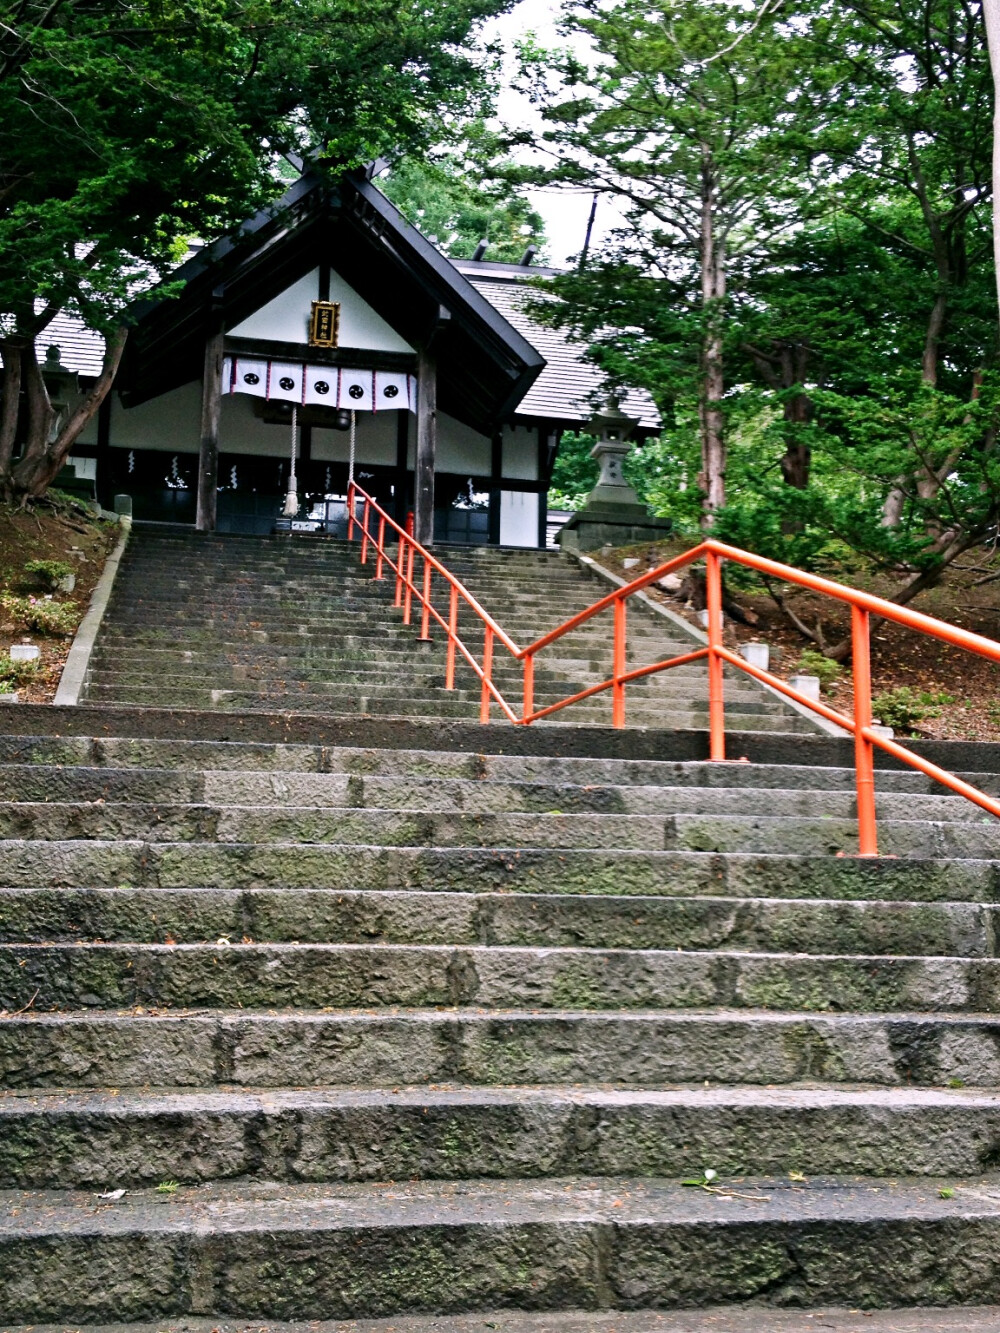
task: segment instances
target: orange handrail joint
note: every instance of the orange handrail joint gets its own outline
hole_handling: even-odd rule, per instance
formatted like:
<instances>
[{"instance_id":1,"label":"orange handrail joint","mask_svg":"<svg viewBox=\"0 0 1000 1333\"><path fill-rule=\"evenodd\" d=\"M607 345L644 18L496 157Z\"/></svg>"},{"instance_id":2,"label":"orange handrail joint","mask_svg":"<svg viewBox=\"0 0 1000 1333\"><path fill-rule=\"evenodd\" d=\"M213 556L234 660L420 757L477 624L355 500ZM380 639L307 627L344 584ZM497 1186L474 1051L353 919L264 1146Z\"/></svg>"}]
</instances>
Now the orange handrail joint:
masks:
<instances>
[{"instance_id":1,"label":"orange handrail joint","mask_svg":"<svg viewBox=\"0 0 1000 1333\"><path fill-rule=\"evenodd\" d=\"M375 551L375 579L383 580L385 564L395 575L394 606L403 608L403 624L410 624L413 598L421 607L420 639L429 640L432 620L446 633L445 689L454 690L456 656L460 654L480 681L480 721L488 723L493 702L513 724L528 725L575 703L611 689L613 726L625 726L627 684L670 668L705 659L708 667L709 755L712 761L725 761L724 666L731 665L850 733L854 739L860 856L878 856L873 752L876 747L1000 818L1000 802L896 742L878 734L873 728L870 659L870 621L873 614L1000 663L1000 643L869 594L711 539L661 564L602 598L521 649L459 581L413 537L411 522L403 529L353 480L348 487L348 538L353 538L355 525L362 530L361 563L366 565L370 545ZM805 696L773 674L753 665L725 646L722 629L722 562L729 561L842 601L851 606L854 708L852 717ZM676 657L626 671L626 601L667 574L700 561L706 564L707 646ZM606 610L613 610L611 677L537 710L534 705L535 658L542 650ZM492 680L494 655L497 644L523 665L523 692L520 716ZM482 626L481 661L458 633L459 610L464 605ZM447 619L433 605L432 577L443 579L449 591ZM420 586L415 580L415 560L422 560ZM397 545L395 562L387 549L387 539ZM378 518L377 532L371 532L372 515ZM361 519L356 516L359 500L363 506Z\"/></svg>"}]
</instances>

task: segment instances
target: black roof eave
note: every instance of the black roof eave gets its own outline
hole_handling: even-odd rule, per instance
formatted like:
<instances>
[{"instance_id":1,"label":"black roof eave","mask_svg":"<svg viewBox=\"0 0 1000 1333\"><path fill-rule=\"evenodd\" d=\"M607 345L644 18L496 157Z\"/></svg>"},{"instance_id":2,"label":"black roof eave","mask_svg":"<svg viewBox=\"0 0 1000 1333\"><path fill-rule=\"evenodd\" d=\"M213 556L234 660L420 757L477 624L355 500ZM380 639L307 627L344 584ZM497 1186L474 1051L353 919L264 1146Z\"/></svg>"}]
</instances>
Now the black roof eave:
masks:
<instances>
[{"instance_id":1,"label":"black roof eave","mask_svg":"<svg viewBox=\"0 0 1000 1333\"><path fill-rule=\"evenodd\" d=\"M131 307L136 329L127 346L120 391L124 403L133 406L198 377L201 372L201 346L214 318L236 299L235 323L249 312L249 291L267 292L269 277L277 295L293 273L305 272L315 262L312 249L323 246L323 229L331 220L347 228L361 246L385 257L403 279L409 277L429 313L425 338L434 338L442 352L441 406L477 429L490 430L510 416L546 364L543 356L425 239L371 183L356 176L345 177L334 187L312 170L293 185L281 199L246 222L233 236L220 239L187 260L170 279L185 284L179 298L147 297ZM430 311L448 315L435 333ZM450 364L467 366L470 374L449 373ZM371 305L392 323L392 311L378 309L377 294ZM289 241L306 242L288 250Z\"/></svg>"}]
</instances>

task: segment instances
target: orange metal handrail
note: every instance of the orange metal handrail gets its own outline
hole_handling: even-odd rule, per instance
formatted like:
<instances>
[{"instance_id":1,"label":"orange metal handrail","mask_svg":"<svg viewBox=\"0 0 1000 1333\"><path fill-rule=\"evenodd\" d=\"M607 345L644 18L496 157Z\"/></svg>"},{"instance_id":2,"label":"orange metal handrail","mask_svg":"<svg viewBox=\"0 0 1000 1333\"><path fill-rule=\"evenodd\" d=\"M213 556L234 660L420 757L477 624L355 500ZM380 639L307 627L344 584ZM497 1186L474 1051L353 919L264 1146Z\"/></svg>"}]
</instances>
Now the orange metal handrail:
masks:
<instances>
[{"instance_id":1,"label":"orange metal handrail","mask_svg":"<svg viewBox=\"0 0 1000 1333\"><path fill-rule=\"evenodd\" d=\"M403 624L411 623L411 598L416 597L422 609L420 639L428 639L431 619L445 629L447 640L445 689L453 689L456 652L463 656L481 681L480 722L488 722L492 700L512 723L526 725L608 689L612 690L612 721L615 728L625 726L625 687L634 680L697 660L708 659L709 760L725 762L724 665L735 667L850 733L854 736L859 846L861 856L878 855L874 779L874 748L879 748L1000 818L1000 802L893 740L881 736L873 729L870 658L870 622L873 615L924 633L1000 663L1000 643L875 596L710 539L625 584L521 649L458 580L415 539L410 525L404 530L352 481L348 495L348 536L356 524L362 528L361 564L367 563L369 546L375 547L377 580L385 563L396 573L395 606L403 605ZM725 647L722 632L722 563L727 560L847 603L851 606L854 709L851 717L809 697ZM670 572L704 560L706 573L707 645L690 653L626 671L626 601ZM609 608L614 612L611 677L538 710L534 706L534 675L536 654ZM523 698L519 717L493 682L493 653L497 641L523 666ZM482 665L458 634L459 602L463 600L483 624ZM431 603L433 573L445 579L450 589L447 621ZM384 546L387 526L398 534L397 558L394 563ZM422 559L422 587L413 578L416 557ZM377 536L370 531L371 514L379 516ZM355 517L358 500L363 502L363 518Z\"/></svg>"}]
</instances>

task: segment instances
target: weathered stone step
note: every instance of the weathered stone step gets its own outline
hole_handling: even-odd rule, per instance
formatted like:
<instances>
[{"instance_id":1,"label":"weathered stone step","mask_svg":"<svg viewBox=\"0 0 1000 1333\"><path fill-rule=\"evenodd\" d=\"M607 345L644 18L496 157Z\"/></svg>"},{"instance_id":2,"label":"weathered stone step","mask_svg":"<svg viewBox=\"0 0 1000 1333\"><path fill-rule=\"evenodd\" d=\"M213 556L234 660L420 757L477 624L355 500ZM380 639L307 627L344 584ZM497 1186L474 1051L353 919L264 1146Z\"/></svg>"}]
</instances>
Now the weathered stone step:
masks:
<instances>
[{"instance_id":1,"label":"weathered stone step","mask_svg":"<svg viewBox=\"0 0 1000 1333\"><path fill-rule=\"evenodd\" d=\"M281 843L451 847L515 846L524 849L563 848L567 849L684 850L707 852L848 854L856 852L857 820L822 811L822 801L813 815L731 815L724 809L700 814L684 811L683 789L673 797L663 790L661 814L561 811L501 812L435 809L432 802L387 808L277 805L269 807L122 803L0 802L0 839L102 840L135 839L169 843L254 844ZM879 820L879 835L882 854L925 857L963 856L983 859L1000 856L1000 823L968 817L948 822L938 819ZM749 809L765 803L738 791Z\"/></svg>"},{"instance_id":2,"label":"weathered stone step","mask_svg":"<svg viewBox=\"0 0 1000 1333\"><path fill-rule=\"evenodd\" d=\"M1000 959L986 958L773 954L728 951L537 949L506 946L287 944L21 944L0 944L0 1008L13 1013L31 1002L39 1011L129 1007L257 1009L465 1006L478 1005L492 1009L592 1010L761 1009L802 1012L1000 1012Z\"/></svg>"},{"instance_id":3,"label":"weathered stone step","mask_svg":"<svg viewBox=\"0 0 1000 1333\"><path fill-rule=\"evenodd\" d=\"M348 708L325 696L294 688L281 692L252 691L244 686L199 689L161 689L154 686L129 688L127 696L128 703L180 707L203 710L220 707L247 711L276 709L336 716L363 714L380 717L478 718L478 699L458 700L442 690L423 697L403 694L385 699L357 695ZM707 708L695 705L670 707L668 702L635 699L628 702L628 718L632 724L655 725L662 728L703 729ZM794 713L744 714L736 707L727 709L727 721L733 730L795 734L815 732L810 721ZM586 701L552 715L559 726L567 723L608 725L611 715L610 691L600 706ZM96 684L88 690L88 700L96 704L121 702L124 694L117 688ZM511 694L508 704L518 712L520 708L520 691ZM494 700L494 721L503 716Z\"/></svg>"},{"instance_id":4,"label":"weathered stone step","mask_svg":"<svg viewBox=\"0 0 1000 1333\"><path fill-rule=\"evenodd\" d=\"M13 888L40 887L262 888L467 890L591 895L827 899L932 902L1000 902L1000 866L991 860L873 859L785 854L710 854L686 851L592 851L568 849L391 847L332 844L280 844L158 843L139 840L10 841L0 841L0 885Z\"/></svg>"},{"instance_id":5,"label":"weathered stone step","mask_svg":"<svg viewBox=\"0 0 1000 1333\"><path fill-rule=\"evenodd\" d=\"M406 1315L406 1333L557 1333L759 1333L764 1323L769 1333L803 1333L803 1319L818 1319L825 1333L995 1333L1000 1326L1000 1306L920 1307L884 1310L852 1310L826 1302L822 1308L782 1310L753 1301L705 1309L659 1310L570 1311L537 1313L523 1310L493 1310L464 1315ZM183 1316L181 1321L161 1320L154 1324L90 1325L78 1333L402 1333L399 1318L367 1320L254 1321L252 1328L242 1320ZM4 1333L65 1333L65 1324L9 1327Z\"/></svg>"},{"instance_id":6,"label":"weathered stone step","mask_svg":"<svg viewBox=\"0 0 1000 1333\"><path fill-rule=\"evenodd\" d=\"M395 699L403 692L399 671L386 666L366 672L340 671L334 669L286 670L279 667L264 671L234 665L216 671L214 678L218 687L265 693L286 694L300 692L352 703L360 696L369 699ZM129 694L150 689L173 692L205 689L205 673L196 667L155 672L127 671L96 667L89 674L91 695L108 688ZM652 677L628 687L627 704L694 710L708 716L707 688L689 680L660 682ZM416 687L436 702L478 702L481 690L479 679L468 669L457 674L455 690L445 691L443 669L412 676L407 665L410 695ZM778 699L730 683L725 692L725 704L743 715L789 713ZM574 681L535 680L534 699L536 708L559 701L608 677L594 671ZM524 678L509 671L492 677L502 694L520 702Z\"/></svg>"},{"instance_id":7,"label":"weathered stone step","mask_svg":"<svg viewBox=\"0 0 1000 1333\"><path fill-rule=\"evenodd\" d=\"M941 1087L958 1081L970 1087L995 1088L1000 1081L1000 1017L950 1014L792 1014L769 1011L560 1011L407 1010L319 1012L175 1011L153 1014L143 1011L23 1015L0 1022L0 1078L6 1088L197 1088L234 1085L267 1088L345 1085L366 1088L452 1082L487 1085L621 1084L642 1087L704 1082L774 1085L820 1080L827 1083Z\"/></svg>"},{"instance_id":8,"label":"weathered stone step","mask_svg":"<svg viewBox=\"0 0 1000 1333\"><path fill-rule=\"evenodd\" d=\"M1 767L0 825L22 818L27 823L44 815L70 817L62 805L70 799L85 823L95 814L120 815L113 803L156 804L158 810L145 812L150 821L182 816L181 806L250 807L265 813L279 807L409 810L479 814L535 813L541 815L588 813L661 817L674 813L722 815L763 813L771 817L832 818L849 821L857 815L854 791L813 788L790 789L747 786L720 787L515 781L425 777L406 774L380 776L350 772L314 774L290 773L283 778L267 772L101 769L78 767L53 771L35 766ZM880 820L915 819L978 824L986 817L978 806L950 795L879 792L876 804ZM97 812L84 809L94 801L102 804Z\"/></svg>"},{"instance_id":9,"label":"weathered stone step","mask_svg":"<svg viewBox=\"0 0 1000 1333\"><path fill-rule=\"evenodd\" d=\"M850 902L809 899L647 898L496 893L235 889L24 889L0 889L0 939L11 943L92 940L149 943L211 943L223 937L231 941L422 944L436 943L613 949L731 949L808 954L952 955L967 958L996 956L997 907L967 903Z\"/></svg>"},{"instance_id":10,"label":"weathered stone step","mask_svg":"<svg viewBox=\"0 0 1000 1333\"><path fill-rule=\"evenodd\" d=\"M972 1176L996 1169L1000 1140L1000 1093L968 1090L721 1087L669 1089L432 1087L366 1091L347 1089L201 1090L181 1092L52 1092L37 1088L0 1096L0 1189L152 1188L169 1179L186 1185L228 1179L263 1179L278 1182L370 1181L638 1174L655 1177L699 1174L708 1162L723 1175L865 1175L894 1178L904 1157L909 1176Z\"/></svg>"},{"instance_id":11,"label":"weathered stone step","mask_svg":"<svg viewBox=\"0 0 1000 1333\"><path fill-rule=\"evenodd\" d=\"M582 787L661 785L665 787L773 789L854 792L854 769L829 765L607 757L605 737L595 732L596 752L593 756L555 753L482 753L475 747L437 750L336 744L275 743L267 741L175 739L160 737L93 737L86 735L0 735L0 775L17 791L23 778L43 783L37 799L58 799L88 774L112 784L135 773L187 772L199 778L217 773L224 782L238 781L253 801L266 791L298 792L298 781L336 782L339 775L380 778L457 779L485 783L571 784ZM964 806L964 801L913 769L876 769L876 783L880 793L909 792L940 796ZM959 770L956 774L991 794L1000 795L1000 774ZM541 725L519 734L528 737L550 736ZM301 788L304 797L325 789L308 785ZM492 738L476 726L474 740ZM560 747L566 733L556 734ZM96 794L108 797L112 787Z\"/></svg>"},{"instance_id":12,"label":"weathered stone step","mask_svg":"<svg viewBox=\"0 0 1000 1333\"><path fill-rule=\"evenodd\" d=\"M520 1306L548 1309L599 1308L622 1300L633 1307L678 1306L756 1296L768 1302L874 1304L992 1302L1000 1293L995 1253L1000 1237L1000 1192L991 1182L962 1184L945 1198L926 1180L838 1179L802 1183L770 1178L740 1181L722 1196L660 1180L598 1177L574 1179L321 1185L207 1185L163 1197L154 1191L127 1193L115 1205L94 1208L94 1195L67 1191L5 1192L0 1237L0 1300L9 1320L116 1320L193 1313L305 1319Z\"/></svg>"}]
</instances>

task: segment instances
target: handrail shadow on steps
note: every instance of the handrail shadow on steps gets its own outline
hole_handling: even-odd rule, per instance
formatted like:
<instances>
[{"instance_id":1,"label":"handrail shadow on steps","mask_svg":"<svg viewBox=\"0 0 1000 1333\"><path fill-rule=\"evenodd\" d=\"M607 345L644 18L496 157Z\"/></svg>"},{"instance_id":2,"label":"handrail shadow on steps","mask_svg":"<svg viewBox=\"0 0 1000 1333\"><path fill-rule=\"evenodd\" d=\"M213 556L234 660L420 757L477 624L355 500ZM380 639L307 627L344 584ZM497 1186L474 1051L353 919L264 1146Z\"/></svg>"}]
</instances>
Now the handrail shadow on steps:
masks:
<instances>
[{"instance_id":1,"label":"handrail shadow on steps","mask_svg":"<svg viewBox=\"0 0 1000 1333\"><path fill-rule=\"evenodd\" d=\"M628 683L683 664L708 659L709 761L726 763L723 668L728 663L854 735L859 847L860 856L878 856L874 774L875 746L1000 818L1000 802L872 728L870 622L873 614L1000 663L1000 643L869 594L711 539L671 559L612 592L521 649L455 576L352 480L348 493L348 538L353 539L355 525L361 532L360 562L367 565L370 547L375 551L375 579L383 581L386 564L395 574L395 606L402 607L404 624L411 624L413 597L421 607L420 641L429 641L432 618L447 634L445 689L454 690L456 654L461 653L481 682L480 723L489 723L492 701L513 724L526 725L608 689L612 691L612 725L625 726L625 691ZM854 716L849 716L799 692L778 677L750 663L724 646L722 632L722 564L725 559L851 605ZM629 671L626 666L627 599L666 575L701 560L705 563L708 646ZM611 677L538 710L534 705L534 667L537 654L579 626L609 609L613 612ZM498 641L523 668L523 689L520 716L505 699L493 680L494 646ZM483 625L482 662L458 635L459 603L463 601ZM449 587L449 607L447 619L431 604L432 578L436 573ZM386 545L387 531L395 534L396 558L393 562ZM420 586L415 580L415 562L422 561ZM364 506L361 519L356 516L359 501ZM377 531L371 529L373 515L378 519Z\"/></svg>"}]
</instances>

